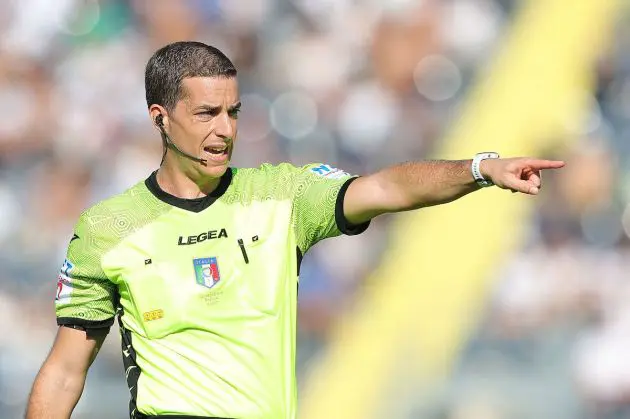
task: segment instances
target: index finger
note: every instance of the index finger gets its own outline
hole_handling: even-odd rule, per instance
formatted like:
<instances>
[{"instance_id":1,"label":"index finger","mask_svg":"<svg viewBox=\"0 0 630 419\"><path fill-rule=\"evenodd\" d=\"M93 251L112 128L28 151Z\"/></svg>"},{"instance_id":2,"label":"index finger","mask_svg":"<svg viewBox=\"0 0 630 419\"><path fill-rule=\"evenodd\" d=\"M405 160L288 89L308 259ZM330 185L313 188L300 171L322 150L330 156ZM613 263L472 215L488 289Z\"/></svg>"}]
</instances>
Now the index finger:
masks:
<instances>
[{"instance_id":1,"label":"index finger","mask_svg":"<svg viewBox=\"0 0 630 419\"><path fill-rule=\"evenodd\" d=\"M552 160L534 159L526 159L525 164L534 170L553 169L557 169L561 168L565 166L565 162L563 161Z\"/></svg>"}]
</instances>

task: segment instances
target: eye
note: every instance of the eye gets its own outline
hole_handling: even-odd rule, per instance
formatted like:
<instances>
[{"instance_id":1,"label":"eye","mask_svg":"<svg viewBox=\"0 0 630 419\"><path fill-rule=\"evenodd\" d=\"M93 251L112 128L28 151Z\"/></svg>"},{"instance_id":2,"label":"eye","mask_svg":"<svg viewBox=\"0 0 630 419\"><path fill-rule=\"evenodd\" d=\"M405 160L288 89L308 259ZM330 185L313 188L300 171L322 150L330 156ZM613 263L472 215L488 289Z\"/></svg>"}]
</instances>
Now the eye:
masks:
<instances>
[{"instance_id":1,"label":"eye","mask_svg":"<svg viewBox=\"0 0 630 419\"><path fill-rule=\"evenodd\" d=\"M234 108L229 111L229 116L234 119L238 119L238 116L241 110L240 108Z\"/></svg>"},{"instance_id":2,"label":"eye","mask_svg":"<svg viewBox=\"0 0 630 419\"><path fill-rule=\"evenodd\" d=\"M203 111L196 113L197 116L208 117L213 117L217 115L219 113L215 110L206 110L204 111Z\"/></svg>"}]
</instances>

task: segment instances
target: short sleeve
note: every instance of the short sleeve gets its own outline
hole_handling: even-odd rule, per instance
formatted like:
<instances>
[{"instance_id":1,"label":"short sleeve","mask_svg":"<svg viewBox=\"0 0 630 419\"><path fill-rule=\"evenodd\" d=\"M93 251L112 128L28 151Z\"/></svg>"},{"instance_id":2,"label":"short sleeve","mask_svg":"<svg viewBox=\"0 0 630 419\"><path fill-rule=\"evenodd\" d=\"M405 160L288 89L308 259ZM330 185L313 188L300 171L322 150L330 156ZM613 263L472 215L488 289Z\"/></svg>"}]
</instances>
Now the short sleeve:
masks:
<instances>
[{"instance_id":1,"label":"short sleeve","mask_svg":"<svg viewBox=\"0 0 630 419\"><path fill-rule=\"evenodd\" d=\"M294 220L298 245L303 254L313 245L323 239L337 236L341 234L354 235L362 233L369 226L369 222L359 225L352 225L346 220L343 210L343 205L345 194L349 186L357 177L325 164L318 163L300 167L294 179L294 194L293 198Z\"/></svg>"},{"instance_id":2,"label":"short sleeve","mask_svg":"<svg viewBox=\"0 0 630 419\"><path fill-rule=\"evenodd\" d=\"M91 227L89 217L83 215L77 224L72 238L69 244L66 258L58 275L55 304L58 325L72 325L87 328L98 328L112 326L116 310L116 287L107 277L101 267L101 257L105 247L104 239Z\"/></svg>"}]
</instances>

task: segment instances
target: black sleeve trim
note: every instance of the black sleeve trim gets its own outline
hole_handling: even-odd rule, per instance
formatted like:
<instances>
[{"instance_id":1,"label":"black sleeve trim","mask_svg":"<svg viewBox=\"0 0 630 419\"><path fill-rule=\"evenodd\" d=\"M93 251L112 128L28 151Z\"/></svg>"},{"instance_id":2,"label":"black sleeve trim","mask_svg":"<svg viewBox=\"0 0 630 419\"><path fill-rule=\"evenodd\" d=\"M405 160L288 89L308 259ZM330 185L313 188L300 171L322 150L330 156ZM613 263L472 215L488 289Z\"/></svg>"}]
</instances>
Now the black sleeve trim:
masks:
<instances>
[{"instance_id":1,"label":"black sleeve trim","mask_svg":"<svg viewBox=\"0 0 630 419\"><path fill-rule=\"evenodd\" d=\"M357 235L362 233L370 226L370 221L357 225L351 224L345 217L343 209L344 200L346 192L351 183L358 178L354 177L347 180L342 186L338 193L336 201L335 212L335 218L338 229L344 234L349 235Z\"/></svg>"},{"instance_id":2,"label":"black sleeve trim","mask_svg":"<svg viewBox=\"0 0 630 419\"><path fill-rule=\"evenodd\" d=\"M60 327L64 327L69 328L86 332L86 328L82 326L71 324L64 324L59 326Z\"/></svg>"},{"instance_id":3,"label":"black sleeve trim","mask_svg":"<svg viewBox=\"0 0 630 419\"><path fill-rule=\"evenodd\" d=\"M297 276L301 275L300 274L301 262L302 264L303 256L302 252L299 247L299 246L296 246L297 265Z\"/></svg>"},{"instance_id":4,"label":"black sleeve trim","mask_svg":"<svg viewBox=\"0 0 630 419\"><path fill-rule=\"evenodd\" d=\"M113 317L109 319L100 321L89 320L77 318L62 317L64 318L57 318L57 325L62 326L76 326L80 328L87 329L93 329L108 328L112 326L114 322L114 318Z\"/></svg>"}]
</instances>

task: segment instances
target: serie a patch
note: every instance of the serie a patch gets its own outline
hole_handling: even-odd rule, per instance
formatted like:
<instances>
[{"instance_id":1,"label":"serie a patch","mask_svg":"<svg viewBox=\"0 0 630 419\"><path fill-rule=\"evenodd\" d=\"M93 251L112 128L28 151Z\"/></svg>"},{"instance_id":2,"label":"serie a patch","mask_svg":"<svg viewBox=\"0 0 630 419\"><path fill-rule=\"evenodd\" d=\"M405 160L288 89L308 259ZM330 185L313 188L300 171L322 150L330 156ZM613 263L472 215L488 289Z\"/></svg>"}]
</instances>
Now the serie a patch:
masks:
<instances>
[{"instance_id":1,"label":"serie a patch","mask_svg":"<svg viewBox=\"0 0 630 419\"><path fill-rule=\"evenodd\" d=\"M313 167L309 170L313 173L319 176L332 179L336 179L348 176L350 175L348 173L340 169L332 167L327 164L321 164L321 165Z\"/></svg>"},{"instance_id":2,"label":"serie a patch","mask_svg":"<svg viewBox=\"0 0 630 419\"><path fill-rule=\"evenodd\" d=\"M63 262L60 272L57 278L57 288L55 302L59 304L66 304L70 302L73 288L73 284L71 276L71 273L74 268L74 264L67 259Z\"/></svg>"}]
</instances>

